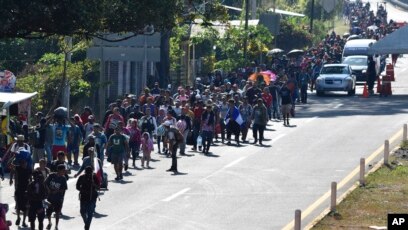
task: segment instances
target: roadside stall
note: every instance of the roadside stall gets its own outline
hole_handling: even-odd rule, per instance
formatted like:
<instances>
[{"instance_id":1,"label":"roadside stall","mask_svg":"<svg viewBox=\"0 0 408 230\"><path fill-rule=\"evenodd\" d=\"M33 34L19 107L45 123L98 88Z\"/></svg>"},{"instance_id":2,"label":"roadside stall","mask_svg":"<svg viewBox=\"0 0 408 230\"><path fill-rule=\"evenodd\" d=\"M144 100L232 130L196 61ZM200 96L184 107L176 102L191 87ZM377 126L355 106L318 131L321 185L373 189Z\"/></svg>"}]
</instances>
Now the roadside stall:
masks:
<instances>
[{"instance_id":1,"label":"roadside stall","mask_svg":"<svg viewBox=\"0 0 408 230\"><path fill-rule=\"evenodd\" d=\"M15 85L16 81L16 76L11 72L6 70L4 71L0 71L0 122L1 126L0 139L0 149L6 148L12 141L15 136L15 128L20 127L25 124L29 126L29 121L31 110L31 98L38 94L36 92L32 93L14 92Z\"/></svg>"}]
</instances>

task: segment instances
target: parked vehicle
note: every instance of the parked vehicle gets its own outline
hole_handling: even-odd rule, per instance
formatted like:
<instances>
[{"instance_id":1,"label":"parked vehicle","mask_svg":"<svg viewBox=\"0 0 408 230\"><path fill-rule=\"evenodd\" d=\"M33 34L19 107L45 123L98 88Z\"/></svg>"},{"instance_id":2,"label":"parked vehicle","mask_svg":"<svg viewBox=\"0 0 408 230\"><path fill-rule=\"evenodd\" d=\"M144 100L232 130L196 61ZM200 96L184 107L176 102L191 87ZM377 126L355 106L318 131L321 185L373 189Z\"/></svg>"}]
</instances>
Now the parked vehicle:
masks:
<instances>
[{"instance_id":1,"label":"parked vehicle","mask_svg":"<svg viewBox=\"0 0 408 230\"><path fill-rule=\"evenodd\" d=\"M342 56L342 60L344 60L346 57L356 55L363 55L368 56L368 50L370 46L376 42L376 40L372 39L353 39L355 40L351 40L347 41L344 47Z\"/></svg>"},{"instance_id":2,"label":"parked vehicle","mask_svg":"<svg viewBox=\"0 0 408 230\"><path fill-rule=\"evenodd\" d=\"M349 56L344 59L342 63L345 64L349 64L352 70L352 72L356 77L356 81L359 82L366 81L367 79L366 70L367 72L368 64L368 56L362 55L352 55L354 56Z\"/></svg>"},{"instance_id":3,"label":"parked vehicle","mask_svg":"<svg viewBox=\"0 0 408 230\"><path fill-rule=\"evenodd\" d=\"M322 67L319 75L316 80L316 96L322 96L327 91L346 91L350 97L355 94L356 86L356 76L352 72L350 65L346 64L327 64Z\"/></svg>"}]
</instances>

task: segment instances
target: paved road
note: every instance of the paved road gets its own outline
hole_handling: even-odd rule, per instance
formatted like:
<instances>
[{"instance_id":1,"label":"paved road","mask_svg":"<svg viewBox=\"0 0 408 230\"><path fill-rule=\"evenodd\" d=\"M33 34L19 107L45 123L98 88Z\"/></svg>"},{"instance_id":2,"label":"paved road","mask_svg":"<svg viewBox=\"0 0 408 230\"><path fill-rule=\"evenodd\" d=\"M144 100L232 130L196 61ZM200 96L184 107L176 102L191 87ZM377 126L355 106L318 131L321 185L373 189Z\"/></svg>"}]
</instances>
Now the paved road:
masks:
<instances>
[{"instance_id":1,"label":"paved road","mask_svg":"<svg viewBox=\"0 0 408 230\"><path fill-rule=\"evenodd\" d=\"M329 190L331 181L341 181L358 165L360 157L367 157L379 147L387 139L399 130L403 124L408 122L407 112L408 86L408 57L399 59L396 70L396 81L393 85L394 95L386 98L375 97L361 98L362 89L359 85L356 96L349 97L341 93L335 93L320 97L310 94L309 104L297 106L297 117L291 121L292 127L288 128L277 122L270 122L266 136L268 147L248 145L241 147L216 146L212 148L213 157L206 157L197 153L189 152L192 156L179 159L181 175L176 176L164 171L170 166L170 159L155 154L153 157L156 161L151 164L154 169L135 170L131 168L123 183L110 182L109 191L102 191L101 201L97 203L97 213L91 229L251 229L281 229L292 221L296 209L307 210ZM77 193L74 188L76 180L70 179L63 210L64 218L60 224L60 229L81 229L83 225L79 212L79 203ZM3 183L0 188L0 196L1 202L13 203L11 187ZM330 204L326 199L304 219L304 226ZM105 165L110 173L112 181L112 167ZM13 214L10 219L16 220Z\"/></svg>"},{"instance_id":2,"label":"paved road","mask_svg":"<svg viewBox=\"0 0 408 230\"><path fill-rule=\"evenodd\" d=\"M170 166L170 159L154 154L153 169L136 170L130 169L123 183L110 182L109 191L102 192L101 200L97 205L97 214L91 229L281 229L293 220L295 209L305 210L329 190L331 181L340 181L359 164L360 157L367 157L407 122L408 72L403 66L407 66L408 58L402 58L397 65L397 81L394 88L394 95L386 98L375 97L361 98L361 85L355 97L349 97L342 93L335 93L320 97L311 94L309 104L297 106L298 117L291 121L292 127L288 128L277 122L270 122L268 127L266 147L247 145L240 147L217 146L212 148L213 157L206 157L197 153L189 152L194 156L179 158L180 171L184 174L175 176L164 171ZM71 179L63 210L64 216L59 229L82 229L82 222L79 212L79 203L77 193L74 188L75 179ZM1 188L1 201L12 203L12 189L4 183ZM305 224L327 207L329 201L325 201L304 220ZM112 176L112 170L109 166L107 169Z\"/></svg>"}]
</instances>

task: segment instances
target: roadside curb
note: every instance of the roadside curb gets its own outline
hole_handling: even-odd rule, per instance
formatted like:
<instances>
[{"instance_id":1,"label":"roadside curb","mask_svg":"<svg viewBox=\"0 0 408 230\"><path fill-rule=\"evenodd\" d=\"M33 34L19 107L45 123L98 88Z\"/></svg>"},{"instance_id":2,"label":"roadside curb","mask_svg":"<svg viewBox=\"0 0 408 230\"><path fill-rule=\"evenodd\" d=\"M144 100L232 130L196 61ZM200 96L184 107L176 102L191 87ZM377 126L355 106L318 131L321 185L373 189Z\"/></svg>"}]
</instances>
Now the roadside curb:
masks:
<instances>
[{"instance_id":1,"label":"roadside curb","mask_svg":"<svg viewBox=\"0 0 408 230\"><path fill-rule=\"evenodd\" d=\"M317 216L314 220L307 225L304 229L311 229L325 217L330 213L330 207L327 207L322 213ZM347 190L337 199L337 204L339 204L351 193L357 188L360 187L360 183L357 181ZM385 166L383 162L384 158L382 157L365 175L364 177L366 177L379 169L383 166ZM390 155L393 155L399 148L399 146L397 146L391 151Z\"/></svg>"},{"instance_id":2,"label":"roadside curb","mask_svg":"<svg viewBox=\"0 0 408 230\"><path fill-rule=\"evenodd\" d=\"M392 4L396 5L402 8L403 8L403 9L408 11L408 4L402 2L397 0L386 0Z\"/></svg>"}]
</instances>

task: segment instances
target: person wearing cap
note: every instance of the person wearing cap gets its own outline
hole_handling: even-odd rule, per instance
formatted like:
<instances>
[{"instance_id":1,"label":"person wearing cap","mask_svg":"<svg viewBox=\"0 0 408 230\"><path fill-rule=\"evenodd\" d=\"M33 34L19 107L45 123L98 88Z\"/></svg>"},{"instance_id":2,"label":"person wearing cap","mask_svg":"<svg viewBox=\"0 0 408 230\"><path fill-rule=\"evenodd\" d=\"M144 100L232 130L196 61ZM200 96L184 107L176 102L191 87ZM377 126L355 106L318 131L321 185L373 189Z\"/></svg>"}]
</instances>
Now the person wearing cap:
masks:
<instances>
[{"instance_id":1,"label":"person wearing cap","mask_svg":"<svg viewBox=\"0 0 408 230\"><path fill-rule=\"evenodd\" d=\"M48 217L48 222L47 229L51 229L52 225L51 216L54 211L55 213L55 229L58 229L59 220L64 200L65 193L68 188L67 184L67 180L65 176L66 171L66 167L63 163L57 166L57 172L51 173L46 179L44 183L47 189L48 194L47 199L49 205L46 211L47 219Z\"/></svg>"},{"instance_id":2,"label":"person wearing cap","mask_svg":"<svg viewBox=\"0 0 408 230\"><path fill-rule=\"evenodd\" d=\"M98 198L98 191L100 187L100 183L99 179L93 171L92 165L85 168L85 174L81 175L78 179L76 184L76 188L79 192L80 202L80 213L84 223L84 229L89 230L95 210L97 198Z\"/></svg>"},{"instance_id":3,"label":"person wearing cap","mask_svg":"<svg viewBox=\"0 0 408 230\"><path fill-rule=\"evenodd\" d=\"M176 174L178 173L177 160L177 151L179 144L178 140L177 139L177 132L179 132L177 128L174 126L171 125L173 124L169 121L165 121L163 124L167 131L166 134L165 139L169 146L169 150L171 155L172 161L171 167L166 171L171 171L175 173Z\"/></svg>"},{"instance_id":4,"label":"person wearing cap","mask_svg":"<svg viewBox=\"0 0 408 230\"><path fill-rule=\"evenodd\" d=\"M119 126L115 128L115 133L111 135L105 148L105 151L112 164L114 165L115 172L117 176L115 179L117 181L123 179L122 171L123 169L123 162L125 157L126 156L124 155L129 153L129 147L127 138L122 133L121 134L122 130Z\"/></svg>"},{"instance_id":5,"label":"person wearing cap","mask_svg":"<svg viewBox=\"0 0 408 230\"><path fill-rule=\"evenodd\" d=\"M7 162L7 160L12 158L17 154L18 154L20 149L23 149L31 153L31 149L29 145L23 141L25 141L24 135L17 135L16 139L15 137L15 142L9 148L6 152L3 157L3 162Z\"/></svg>"}]
</instances>

